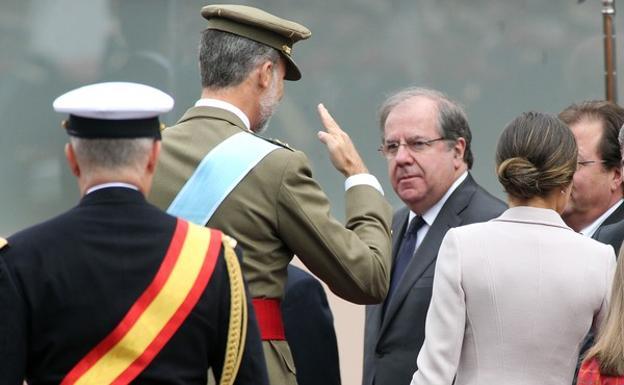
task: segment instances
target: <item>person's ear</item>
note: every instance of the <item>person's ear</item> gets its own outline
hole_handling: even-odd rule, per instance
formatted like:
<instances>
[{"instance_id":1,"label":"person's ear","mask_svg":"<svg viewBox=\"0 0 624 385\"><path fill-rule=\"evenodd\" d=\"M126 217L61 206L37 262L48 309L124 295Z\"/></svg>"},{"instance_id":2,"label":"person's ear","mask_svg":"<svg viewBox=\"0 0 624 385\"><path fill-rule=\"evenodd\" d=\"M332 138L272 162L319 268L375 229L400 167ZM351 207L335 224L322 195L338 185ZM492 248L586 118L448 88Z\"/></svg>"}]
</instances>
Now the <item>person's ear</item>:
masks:
<instances>
[{"instance_id":1,"label":"person's ear","mask_svg":"<svg viewBox=\"0 0 624 385\"><path fill-rule=\"evenodd\" d=\"M459 137L455 142L453 146L454 158L457 161L456 166L459 167L463 162L464 164L464 156L466 149L466 141L463 137Z\"/></svg>"},{"instance_id":2,"label":"person's ear","mask_svg":"<svg viewBox=\"0 0 624 385\"><path fill-rule=\"evenodd\" d=\"M622 189L623 177L622 172L622 168L620 167L614 167L613 170L613 175L611 181L612 189L613 191L620 190Z\"/></svg>"},{"instance_id":3,"label":"person's ear","mask_svg":"<svg viewBox=\"0 0 624 385\"><path fill-rule=\"evenodd\" d=\"M275 63L269 60L265 60L262 64L259 65L258 78L258 83L261 89L265 89L269 88L275 75Z\"/></svg>"},{"instance_id":4,"label":"person's ear","mask_svg":"<svg viewBox=\"0 0 624 385\"><path fill-rule=\"evenodd\" d=\"M147 170L150 174L154 174L157 164L159 155L161 150L162 144L160 140L154 140L152 147L149 154L147 166Z\"/></svg>"},{"instance_id":5,"label":"person's ear","mask_svg":"<svg viewBox=\"0 0 624 385\"><path fill-rule=\"evenodd\" d=\"M80 167L77 161L75 152L71 143L66 143L64 150L66 159L69 167L73 175L77 177L80 177L81 173Z\"/></svg>"}]
</instances>

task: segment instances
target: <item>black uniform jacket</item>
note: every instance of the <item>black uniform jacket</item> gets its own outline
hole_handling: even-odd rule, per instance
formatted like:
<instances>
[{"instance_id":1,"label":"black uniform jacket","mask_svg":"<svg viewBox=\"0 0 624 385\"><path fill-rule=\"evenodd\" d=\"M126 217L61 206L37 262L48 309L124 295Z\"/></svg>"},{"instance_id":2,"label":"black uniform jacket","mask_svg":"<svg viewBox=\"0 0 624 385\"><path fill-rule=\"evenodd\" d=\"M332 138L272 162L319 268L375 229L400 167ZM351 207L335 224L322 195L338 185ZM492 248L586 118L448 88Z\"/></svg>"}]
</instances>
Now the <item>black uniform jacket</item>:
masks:
<instances>
[{"instance_id":1,"label":"black uniform jacket","mask_svg":"<svg viewBox=\"0 0 624 385\"><path fill-rule=\"evenodd\" d=\"M53 219L18 233L9 238L9 245L0 251L0 385L21 385L24 377L31 385L57 384L86 354L112 331L152 280L165 256L176 225L176 219L147 203L140 192L127 188L114 187L97 190L85 196L78 206ZM134 382L140 384L192 384L205 385L209 365L219 377L223 364L229 317L229 281L222 248L213 275L197 304L175 334ZM250 317L246 348L236 384L267 384L266 371L253 309L249 307Z\"/></svg>"}]
</instances>

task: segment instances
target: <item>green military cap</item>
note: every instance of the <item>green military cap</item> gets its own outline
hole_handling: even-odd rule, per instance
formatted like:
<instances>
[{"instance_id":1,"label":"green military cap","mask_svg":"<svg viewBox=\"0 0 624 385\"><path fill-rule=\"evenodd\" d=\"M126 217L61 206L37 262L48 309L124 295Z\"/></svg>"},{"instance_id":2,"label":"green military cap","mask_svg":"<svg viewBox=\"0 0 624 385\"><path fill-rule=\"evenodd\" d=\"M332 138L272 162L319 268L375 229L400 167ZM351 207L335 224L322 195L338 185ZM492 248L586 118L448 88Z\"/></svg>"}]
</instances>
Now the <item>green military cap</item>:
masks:
<instances>
[{"instance_id":1,"label":"green military cap","mask_svg":"<svg viewBox=\"0 0 624 385\"><path fill-rule=\"evenodd\" d=\"M309 38L312 34L306 27L290 20L283 19L261 10L250 6L223 4L217 4L204 6L201 11L202 16L208 20L208 28L219 30L235 34L269 46L279 51L287 61L285 80L297 80L301 79L301 73L292 57L292 47L295 42Z\"/></svg>"}]
</instances>

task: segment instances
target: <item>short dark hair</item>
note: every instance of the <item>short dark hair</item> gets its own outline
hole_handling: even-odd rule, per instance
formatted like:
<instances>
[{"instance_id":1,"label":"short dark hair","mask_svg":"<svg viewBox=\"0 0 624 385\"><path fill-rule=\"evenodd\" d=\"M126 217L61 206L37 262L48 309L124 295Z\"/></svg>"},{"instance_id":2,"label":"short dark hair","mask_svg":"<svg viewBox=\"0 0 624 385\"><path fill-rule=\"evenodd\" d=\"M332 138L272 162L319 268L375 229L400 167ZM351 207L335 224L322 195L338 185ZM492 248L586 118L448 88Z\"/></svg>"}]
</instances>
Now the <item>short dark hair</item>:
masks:
<instances>
[{"instance_id":1,"label":"short dark hair","mask_svg":"<svg viewBox=\"0 0 624 385\"><path fill-rule=\"evenodd\" d=\"M618 140L618 136L620 129L624 123L624 109L613 102L602 100L589 100L577 104L573 104L567 107L559 114L559 118L568 125L576 124L580 121L587 119L600 121L602 124L602 135L598 150L602 161L604 161L603 166L607 169L617 168L621 167L621 161L622 157Z\"/></svg>"},{"instance_id":2,"label":"short dark hair","mask_svg":"<svg viewBox=\"0 0 624 385\"><path fill-rule=\"evenodd\" d=\"M529 199L536 196L545 196L554 189L566 187L571 183L577 164L577 156L578 150L574 136L569 128L559 119L554 116L538 112L525 112L513 120L506 126L499 139L496 152L496 170L499 181L510 196L523 199Z\"/></svg>"},{"instance_id":3,"label":"short dark hair","mask_svg":"<svg viewBox=\"0 0 624 385\"><path fill-rule=\"evenodd\" d=\"M443 138L455 141L460 138L464 138L466 145L463 159L469 169L471 169L474 160L471 148L471 132L466 115L462 107L456 102L450 99L445 95L439 91L418 87L410 87L397 92L386 99L382 104L379 110L379 118L380 128L383 134L386 121L391 111L400 104L405 101L414 97L423 97L436 102L438 117L438 131Z\"/></svg>"},{"instance_id":4,"label":"short dark hair","mask_svg":"<svg viewBox=\"0 0 624 385\"><path fill-rule=\"evenodd\" d=\"M206 29L202 33L199 51L199 59L202 87L216 89L239 85L243 82L255 67L262 62L268 60L276 64L279 59L279 52L271 47L231 33L212 29Z\"/></svg>"}]
</instances>

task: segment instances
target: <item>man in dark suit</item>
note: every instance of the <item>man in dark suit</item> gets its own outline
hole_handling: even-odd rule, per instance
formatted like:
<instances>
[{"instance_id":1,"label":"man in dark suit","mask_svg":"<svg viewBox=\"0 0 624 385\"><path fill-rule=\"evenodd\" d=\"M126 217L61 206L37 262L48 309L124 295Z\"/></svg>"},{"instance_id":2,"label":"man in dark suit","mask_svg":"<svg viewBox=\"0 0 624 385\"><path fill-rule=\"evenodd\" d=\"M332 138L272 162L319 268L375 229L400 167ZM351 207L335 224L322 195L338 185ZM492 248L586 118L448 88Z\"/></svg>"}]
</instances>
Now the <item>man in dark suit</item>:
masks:
<instances>
[{"instance_id":1,"label":"man in dark suit","mask_svg":"<svg viewBox=\"0 0 624 385\"><path fill-rule=\"evenodd\" d=\"M417 368L416 359L424 340L425 319L431 297L437 253L445 234L450 228L494 218L504 211L505 205L478 185L469 173L473 160L470 147L471 133L464 113L458 105L436 91L419 88L409 88L386 99L380 110L380 124L383 139L381 149L387 160L391 182L396 193L406 205L395 213L392 226L393 248L393 264L389 294L383 304L367 306L366 312L363 385L408 384Z\"/></svg>"},{"instance_id":2,"label":"man in dark suit","mask_svg":"<svg viewBox=\"0 0 624 385\"><path fill-rule=\"evenodd\" d=\"M578 148L578 167L574 176L571 196L562 216L564 222L574 230L604 243L612 244L617 255L621 238L617 233L603 228L624 220L624 187L622 183L621 157L618 136L620 128L624 123L624 109L611 101L591 100L568 106L559 114L559 118L570 127L576 139ZM586 351L593 343L593 333L590 331L581 349L577 371Z\"/></svg>"},{"instance_id":3,"label":"man in dark suit","mask_svg":"<svg viewBox=\"0 0 624 385\"><path fill-rule=\"evenodd\" d=\"M320 282L310 274L293 265L289 265L284 299L281 305L286 337L289 342L296 368L297 381L299 385L340 385L341 381L337 342L332 313L328 303L326 294Z\"/></svg>"},{"instance_id":4,"label":"man in dark suit","mask_svg":"<svg viewBox=\"0 0 624 385\"><path fill-rule=\"evenodd\" d=\"M611 245L614 249L617 257L621 248L621 246L624 240L624 205L620 205L605 221L596 231L593 236L593 238L603 243ZM624 131L620 126L618 137L618 142L621 154L624 147ZM618 111L621 110L618 105ZM617 122L613 122L613 124L617 124Z\"/></svg>"},{"instance_id":5,"label":"man in dark suit","mask_svg":"<svg viewBox=\"0 0 624 385\"><path fill-rule=\"evenodd\" d=\"M618 141L619 128L624 124L624 109L616 104L608 101L598 100L593 100L570 105L559 114L559 118L570 127L576 139L578 146L578 169L574 176L571 198L562 215L566 224L576 231L590 237L596 238L596 232L601 227L624 220L623 192L620 147Z\"/></svg>"},{"instance_id":6,"label":"man in dark suit","mask_svg":"<svg viewBox=\"0 0 624 385\"><path fill-rule=\"evenodd\" d=\"M70 136L65 152L72 173L76 176L82 199L76 207L54 218L11 236L0 252L0 384L21 385L25 378L29 384L119 383L206 384L208 367L212 367L223 384L268 384L255 316L247 300L233 240L218 231L205 228L168 215L146 202L160 149L160 125L157 114L171 110L173 99L152 87L131 83L102 83L77 89L58 98L54 104L55 110L71 114L64 125ZM243 355L239 371L237 359Z\"/></svg>"}]
</instances>

